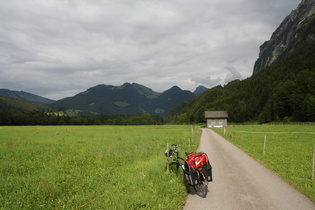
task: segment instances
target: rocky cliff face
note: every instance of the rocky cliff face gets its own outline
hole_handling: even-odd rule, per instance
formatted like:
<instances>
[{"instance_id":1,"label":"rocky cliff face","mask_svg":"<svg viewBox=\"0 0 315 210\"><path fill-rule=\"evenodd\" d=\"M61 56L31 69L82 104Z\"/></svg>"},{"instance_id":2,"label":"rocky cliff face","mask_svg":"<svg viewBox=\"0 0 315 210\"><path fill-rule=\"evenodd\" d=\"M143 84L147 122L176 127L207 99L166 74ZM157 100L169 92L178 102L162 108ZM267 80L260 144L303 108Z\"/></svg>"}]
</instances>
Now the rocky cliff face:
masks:
<instances>
[{"instance_id":1,"label":"rocky cliff face","mask_svg":"<svg viewBox=\"0 0 315 210\"><path fill-rule=\"evenodd\" d=\"M306 44L310 41L315 40L315 0L302 0L297 9L292 11L290 15L286 17L277 29L272 35L269 41L267 41L262 45L260 46L260 50L259 57L256 61L254 66L253 75L261 71L268 66L278 62L287 55L302 46Z\"/></svg>"}]
</instances>

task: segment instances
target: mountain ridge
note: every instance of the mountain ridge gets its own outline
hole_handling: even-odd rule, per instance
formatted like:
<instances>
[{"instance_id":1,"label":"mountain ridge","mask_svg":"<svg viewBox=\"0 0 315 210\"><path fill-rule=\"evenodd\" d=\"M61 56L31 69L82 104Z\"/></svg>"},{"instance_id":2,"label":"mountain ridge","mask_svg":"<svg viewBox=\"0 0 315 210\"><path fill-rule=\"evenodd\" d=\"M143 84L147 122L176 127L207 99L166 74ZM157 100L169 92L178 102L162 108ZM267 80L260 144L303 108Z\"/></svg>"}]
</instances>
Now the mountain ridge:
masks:
<instances>
[{"instance_id":1,"label":"mountain ridge","mask_svg":"<svg viewBox=\"0 0 315 210\"><path fill-rule=\"evenodd\" d=\"M6 89L0 89L0 95L2 95L7 96L24 100L29 101L36 104L42 104L55 102L55 100L53 100L40 96L30 93L23 91L17 91Z\"/></svg>"},{"instance_id":2,"label":"mountain ridge","mask_svg":"<svg viewBox=\"0 0 315 210\"><path fill-rule=\"evenodd\" d=\"M56 101L55 104L64 106L70 109L79 110L89 113L100 114L138 114L142 113L159 114L164 114L178 104L194 98L196 96L193 92L182 90L177 85L161 93L156 92L151 89L136 83L125 83L121 86L105 85L103 84L92 87L83 92L76 94L75 96L69 97Z\"/></svg>"},{"instance_id":3,"label":"mountain ridge","mask_svg":"<svg viewBox=\"0 0 315 210\"><path fill-rule=\"evenodd\" d=\"M197 87L194 93L186 90L183 90L176 85L161 93L152 90L152 89L137 83L129 83L127 82L119 86L100 84L90 88L73 96L70 96L56 101L22 91L17 91L5 89L0 89L0 95L16 98L22 100L12 100L7 98L0 101L3 105L2 107L9 108L11 103L13 109L21 109L21 107L27 107L24 101L28 101L39 105L43 104L43 106L37 109L52 111L61 111L67 114L68 110L76 110L75 113L88 114L133 114L146 113L163 115L178 104L184 102L193 98L208 89L202 86ZM21 106L17 105L20 101Z\"/></svg>"}]
</instances>

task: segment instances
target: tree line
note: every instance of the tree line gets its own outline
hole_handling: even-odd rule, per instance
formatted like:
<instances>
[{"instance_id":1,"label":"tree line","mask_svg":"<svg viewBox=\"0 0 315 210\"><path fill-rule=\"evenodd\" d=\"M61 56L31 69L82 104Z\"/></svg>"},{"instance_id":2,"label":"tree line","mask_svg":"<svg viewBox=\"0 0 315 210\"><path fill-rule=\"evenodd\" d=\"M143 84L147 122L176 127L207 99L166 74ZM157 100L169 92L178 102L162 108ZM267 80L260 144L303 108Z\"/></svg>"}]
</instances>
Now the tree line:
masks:
<instances>
[{"instance_id":1,"label":"tree line","mask_svg":"<svg viewBox=\"0 0 315 210\"><path fill-rule=\"evenodd\" d=\"M0 126L6 126L39 125L148 125L163 124L165 123L163 117L156 115L147 114L131 115L124 114L116 115L95 115L77 116L61 115L57 114L49 113L33 110L29 111L21 110L16 110L0 109Z\"/></svg>"}]
</instances>

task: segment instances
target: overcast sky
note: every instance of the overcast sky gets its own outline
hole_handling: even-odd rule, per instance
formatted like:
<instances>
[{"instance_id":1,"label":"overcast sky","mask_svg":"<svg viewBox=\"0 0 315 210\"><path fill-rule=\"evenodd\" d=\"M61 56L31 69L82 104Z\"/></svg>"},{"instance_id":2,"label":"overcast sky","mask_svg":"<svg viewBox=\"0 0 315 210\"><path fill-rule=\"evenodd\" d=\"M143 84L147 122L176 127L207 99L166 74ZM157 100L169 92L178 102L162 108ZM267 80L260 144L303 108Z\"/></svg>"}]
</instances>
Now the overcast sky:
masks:
<instances>
[{"instance_id":1,"label":"overcast sky","mask_svg":"<svg viewBox=\"0 0 315 210\"><path fill-rule=\"evenodd\" d=\"M210 88L219 84L223 85L234 79L244 79L252 75L254 63L258 57L259 47L265 41L269 40L272 34L283 20L292 10L296 9L301 0L142 0L0 0L0 87L18 91L22 90L55 100L74 95L99 84L121 85L126 82L135 82L150 88L155 91L162 92L176 85L185 90L194 91L197 86L202 85Z\"/></svg>"}]
</instances>

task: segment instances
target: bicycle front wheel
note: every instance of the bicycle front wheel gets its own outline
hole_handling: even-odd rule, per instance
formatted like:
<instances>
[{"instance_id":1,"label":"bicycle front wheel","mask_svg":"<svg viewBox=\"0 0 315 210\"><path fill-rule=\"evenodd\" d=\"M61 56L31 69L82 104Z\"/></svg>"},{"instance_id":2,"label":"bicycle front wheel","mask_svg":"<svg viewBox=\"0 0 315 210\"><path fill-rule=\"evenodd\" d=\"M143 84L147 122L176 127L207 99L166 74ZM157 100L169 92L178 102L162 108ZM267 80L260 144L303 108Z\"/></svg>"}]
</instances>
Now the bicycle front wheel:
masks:
<instances>
[{"instance_id":1,"label":"bicycle front wheel","mask_svg":"<svg viewBox=\"0 0 315 210\"><path fill-rule=\"evenodd\" d=\"M167 171L167 167L168 167L169 171L173 171L174 173L174 170L177 175L179 173L179 169L180 165L178 162L170 162L168 166L165 166L164 171Z\"/></svg>"}]
</instances>

